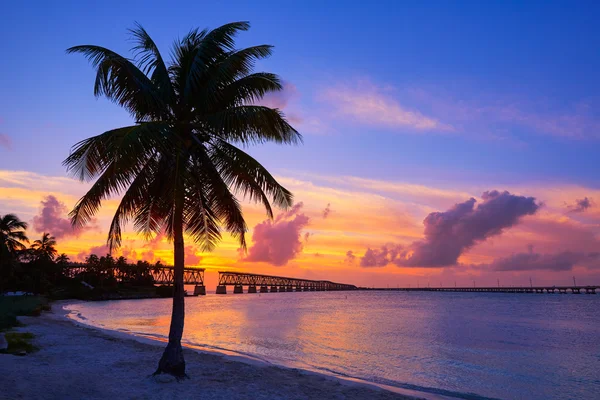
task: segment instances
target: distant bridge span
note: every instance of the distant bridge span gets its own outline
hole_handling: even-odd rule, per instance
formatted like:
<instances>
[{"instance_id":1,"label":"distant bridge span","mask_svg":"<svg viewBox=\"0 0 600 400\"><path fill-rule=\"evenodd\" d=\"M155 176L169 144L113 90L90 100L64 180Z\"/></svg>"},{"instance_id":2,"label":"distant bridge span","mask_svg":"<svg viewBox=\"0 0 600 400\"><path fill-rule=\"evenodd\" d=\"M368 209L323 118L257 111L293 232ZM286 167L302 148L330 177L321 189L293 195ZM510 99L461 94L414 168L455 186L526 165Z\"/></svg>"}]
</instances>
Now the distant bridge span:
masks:
<instances>
[{"instance_id":1,"label":"distant bridge span","mask_svg":"<svg viewBox=\"0 0 600 400\"><path fill-rule=\"evenodd\" d=\"M541 286L519 287L433 287L424 287L418 288L414 287L394 288L372 288L360 287L359 290L393 291L405 291L409 292L414 291L443 292L477 292L500 293L558 293L565 294L569 292L573 294L578 294L582 293L591 294L596 294L596 290L600 290L600 285L592 285L590 286Z\"/></svg>"},{"instance_id":2,"label":"distant bridge span","mask_svg":"<svg viewBox=\"0 0 600 400\"><path fill-rule=\"evenodd\" d=\"M243 293L243 286L248 286L248 293L257 293L257 286L261 293L272 292L329 291L348 290L355 290L358 288L353 285L337 283L329 281L318 280L312 280L257 274L219 271L219 282L216 292L218 294L226 294L226 286L234 286L234 293Z\"/></svg>"}]
</instances>

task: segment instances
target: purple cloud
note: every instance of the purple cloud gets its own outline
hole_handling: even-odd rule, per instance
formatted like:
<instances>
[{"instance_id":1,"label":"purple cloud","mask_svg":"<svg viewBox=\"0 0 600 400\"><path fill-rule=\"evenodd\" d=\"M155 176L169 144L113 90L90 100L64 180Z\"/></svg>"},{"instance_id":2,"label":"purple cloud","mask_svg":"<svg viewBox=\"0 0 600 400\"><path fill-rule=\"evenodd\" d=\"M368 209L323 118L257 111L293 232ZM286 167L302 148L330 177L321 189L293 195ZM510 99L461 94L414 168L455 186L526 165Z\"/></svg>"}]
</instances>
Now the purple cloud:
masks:
<instances>
[{"instance_id":1,"label":"purple cloud","mask_svg":"<svg viewBox=\"0 0 600 400\"><path fill-rule=\"evenodd\" d=\"M84 228L74 229L70 221L66 216L68 215L68 210L66 206L53 195L47 195L41 202L41 208L38 215L34 216L33 221L33 228L38 232L48 232L58 239L71 236L77 236L84 231L96 229L95 220L93 220L92 224Z\"/></svg>"},{"instance_id":2,"label":"purple cloud","mask_svg":"<svg viewBox=\"0 0 600 400\"><path fill-rule=\"evenodd\" d=\"M354 264L355 260L356 260L356 256L353 251L350 250L346 252L346 259L345 257L344 263L349 264Z\"/></svg>"},{"instance_id":3,"label":"purple cloud","mask_svg":"<svg viewBox=\"0 0 600 400\"><path fill-rule=\"evenodd\" d=\"M535 253L531 247L528 253L519 253L506 257L495 260L489 265L489 268L496 271L529 271L534 270L557 271L571 271L575 265L585 265L588 267L597 267L600 265L594 262L600 259L600 253L589 253L565 251L553 254L545 254Z\"/></svg>"},{"instance_id":4,"label":"purple cloud","mask_svg":"<svg viewBox=\"0 0 600 400\"><path fill-rule=\"evenodd\" d=\"M326 207L323 211L322 213L323 219L326 219L328 217L332 210L331 209L331 205L329 202Z\"/></svg>"},{"instance_id":5,"label":"purple cloud","mask_svg":"<svg viewBox=\"0 0 600 400\"><path fill-rule=\"evenodd\" d=\"M0 133L0 147L3 147L9 150L12 148L12 141L10 137L8 135Z\"/></svg>"},{"instance_id":6,"label":"purple cloud","mask_svg":"<svg viewBox=\"0 0 600 400\"><path fill-rule=\"evenodd\" d=\"M573 205L568 205L567 208L571 211L569 212L577 213L581 213L592 207L594 204L592 200L587 197L586 197L582 199L576 199L575 204Z\"/></svg>"},{"instance_id":7,"label":"purple cloud","mask_svg":"<svg viewBox=\"0 0 600 400\"><path fill-rule=\"evenodd\" d=\"M304 214L300 212L303 205L301 202L293 206L291 210L276 217L274 221L267 220L255 226L252 237L252 245L249 250L247 257L243 259L244 261L255 262L267 262L277 266L283 266L302 252L303 248L301 232L309 223L309 218Z\"/></svg>"},{"instance_id":8,"label":"purple cloud","mask_svg":"<svg viewBox=\"0 0 600 400\"><path fill-rule=\"evenodd\" d=\"M391 244L387 244L378 249L368 248L363 256L360 261L360 267L383 267L390 263L395 262L397 258L402 252L402 246Z\"/></svg>"},{"instance_id":9,"label":"purple cloud","mask_svg":"<svg viewBox=\"0 0 600 400\"><path fill-rule=\"evenodd\" d=\"M455 265L461 254L476 244L484 241L491 237L499 235L506 229L518 224L522 216L535 214L540 206L533 197L527 197L514 195L506 191L502 192L494 190L484 192L482 196L483 202L475 208L476 200L472 198L462 203L457 204L447 211L430 213L424 220L424 228L425 239L414 242L408 247L397 253L392 261L398 266L421 267L441 267Z\"/></svg>"}]
</instances>

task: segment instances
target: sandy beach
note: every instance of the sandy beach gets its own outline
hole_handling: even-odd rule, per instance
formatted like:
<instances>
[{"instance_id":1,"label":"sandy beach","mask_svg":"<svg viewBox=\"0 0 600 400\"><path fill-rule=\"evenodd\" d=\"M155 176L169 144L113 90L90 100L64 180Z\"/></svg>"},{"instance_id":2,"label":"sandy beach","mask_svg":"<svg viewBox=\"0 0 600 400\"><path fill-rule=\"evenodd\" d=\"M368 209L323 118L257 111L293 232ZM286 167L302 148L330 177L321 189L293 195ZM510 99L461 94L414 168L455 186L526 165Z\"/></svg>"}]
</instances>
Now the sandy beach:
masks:
<instances>
[{"instance_id":1,"label":"sandy beach","mask_svg":"<svg viewBox=\"0 0 600 400\"><path fill-rule=\"evenodd\" d=\"M23 317L19 320L25 325L16 330L30 332L35 335L34 343L41 350L25 356L0 355L0 399L165 399L188 398L227 399L409 399L415 398L387 391L374 386L342 380L305 371L231 360L224 356L202 353L186 348L187 371L191 378L178 383L166 375L158 379L151 377L162 351L162 343L144 343L121 334L115 334L76 324L55 313L46 313L39 317Z\"/></svg>"}]
</instances>

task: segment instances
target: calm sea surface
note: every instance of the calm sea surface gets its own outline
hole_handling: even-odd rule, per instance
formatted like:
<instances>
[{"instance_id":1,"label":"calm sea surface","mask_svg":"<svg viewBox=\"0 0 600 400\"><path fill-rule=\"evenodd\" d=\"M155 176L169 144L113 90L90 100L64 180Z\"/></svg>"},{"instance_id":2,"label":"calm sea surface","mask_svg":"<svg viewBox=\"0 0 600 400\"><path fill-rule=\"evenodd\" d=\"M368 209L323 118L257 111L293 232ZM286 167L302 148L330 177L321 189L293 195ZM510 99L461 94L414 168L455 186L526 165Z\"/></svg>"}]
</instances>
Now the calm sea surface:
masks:
<instances>
[{"instance_id":1,"label":"calm sea surface","mask_svg":"<svg viewBox=\"0 0 600 400\"><path fill-rule=\"evenodd\" d=\"M248 294L186 298L185 342L207 348L226 350L262 359L278 364L347 376L398 387L465 398L538 399L600 399L600 296L563 294L503 294L400 292L308 292L298 293ZM165 337L168 333L171 303L170 299L151 299L80 303L67 306L75 318L85 319L85 323L116 330Z\"/></svg>"}]
</instances>

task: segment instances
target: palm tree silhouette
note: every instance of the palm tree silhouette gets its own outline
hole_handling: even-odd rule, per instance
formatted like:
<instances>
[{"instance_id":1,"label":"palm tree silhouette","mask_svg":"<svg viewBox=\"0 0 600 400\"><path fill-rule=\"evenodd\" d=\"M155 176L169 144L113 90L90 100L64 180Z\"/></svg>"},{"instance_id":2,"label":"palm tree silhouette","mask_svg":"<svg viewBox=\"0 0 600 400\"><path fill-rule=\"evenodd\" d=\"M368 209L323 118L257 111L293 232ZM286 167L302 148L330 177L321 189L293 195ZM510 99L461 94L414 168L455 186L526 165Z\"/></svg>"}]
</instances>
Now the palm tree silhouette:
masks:
<instances>
[{"instance_id":1,"label":"palm tree silhouette","mask_svg":"<svg viewBox=\"0 0 600 400\"><path fill-rule=\"evenodd\" d=\"M284 209L292 205L292 194L278 183L261 164L238 147L264 143L292 144L301 143L301 136L286 120L281 111L256 104L267 93L283 90L277 75L263 72L253 73L254 61L271 56L272 46L262 45L237 50L235 46L235 34L249 29L248 22L234 22L209 31L194 29L173 45L171 61L165 62L153 40L139 24L130 31L135 42L134 62L104 47L89 45L70 47L67 53L83 53L97 70L94 92L96 96L104 96L125 108L135 120L134 125L111 130L77 143L64 163L68 170L82 181L96 180L89 191L82 197L70 214L75 227L86 225L100 208L102 201L110 196L124 193L109 229L108 244L112 250L121 244L121 229L131 220L136 230L149 238L164 231L174 246L174 288L172 315L168 343L155 373L167 373L180 377L185 377L185 365L181 345L184 322L184 232L205 251L211 251L221 238L222 227L238 240L241 248L246 249L245 234L247 227L237 195L263 204L269 217L273 216L270 201Z\"/></svg>"},{"instance_id":2,"label":"palm tree silhouette","mask_svg":"<svg viewBox=\"0 0 600 400\"><path fill-rule=\"evenodd\" d=\"M53 261L57 254L57 251L55 247L57 243L54 237L47 233L43 233L41 240L35 240L31 247L33 251L35 258L39 260L46 260Z\"/></svg>"},{"instance_id":3,"label":"palm tree silhouette","mask_svg":"<svg viewBox=\"0 0 600 400\"><path fill-rule=\"evenodd\" d=\"M15 214L7 214L0 217L0 254L5 254L8 256L16 256L18 252L26 249L26 245L23 243L29 243L28 237L26 236L25 231L28 227L27 223L20 220Z\"/></svg>"}]
</instances>

